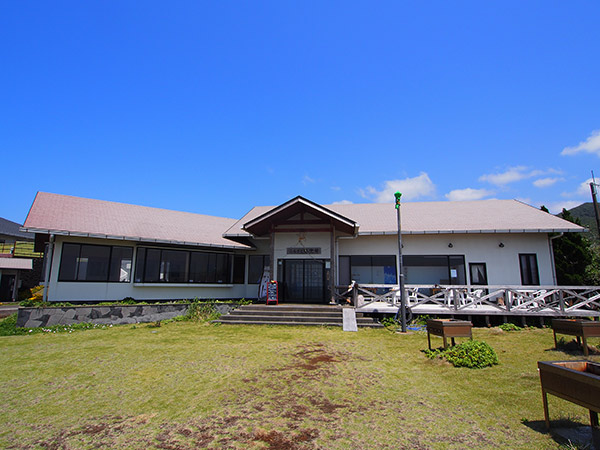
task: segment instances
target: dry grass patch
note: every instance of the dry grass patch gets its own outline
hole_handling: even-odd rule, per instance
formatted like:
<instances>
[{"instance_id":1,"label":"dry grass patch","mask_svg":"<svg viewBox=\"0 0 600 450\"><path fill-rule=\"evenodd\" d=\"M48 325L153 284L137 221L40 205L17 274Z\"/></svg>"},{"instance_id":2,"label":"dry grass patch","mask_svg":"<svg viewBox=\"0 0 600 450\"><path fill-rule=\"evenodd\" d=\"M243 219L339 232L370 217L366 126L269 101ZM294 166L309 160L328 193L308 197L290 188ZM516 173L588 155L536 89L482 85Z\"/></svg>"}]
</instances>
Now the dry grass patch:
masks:
<instances>
[{"instance_id":1,"label":"dry grass patch","mask_svg":"<svg viewBox=\"0 0 600 450\"><path fill-rule=\"evenodd\" d=\"M0 338L0 392L4 403L0 426L0 447L16 449L84 449L107 448L144 449L279 449L294 450L387 448L391 449L502 448L559 448L559 443L543 431L543 417L536 364L538 360L574 359L582 356L553 350L552 331L535 329L509 333L476 328L474 338L488 342L497 351L501 365L480 370L459 369L426 358L420 351L428 346L425 333L399 335L383 330L361 330L357 333L343 333L341 329L238 326L219 327L190 323L170 323L157 329L122 327L60 335L13 336ZM586 410L550 397L551 418L574 424L587 424Z\"/></svg>"}]
</instances>

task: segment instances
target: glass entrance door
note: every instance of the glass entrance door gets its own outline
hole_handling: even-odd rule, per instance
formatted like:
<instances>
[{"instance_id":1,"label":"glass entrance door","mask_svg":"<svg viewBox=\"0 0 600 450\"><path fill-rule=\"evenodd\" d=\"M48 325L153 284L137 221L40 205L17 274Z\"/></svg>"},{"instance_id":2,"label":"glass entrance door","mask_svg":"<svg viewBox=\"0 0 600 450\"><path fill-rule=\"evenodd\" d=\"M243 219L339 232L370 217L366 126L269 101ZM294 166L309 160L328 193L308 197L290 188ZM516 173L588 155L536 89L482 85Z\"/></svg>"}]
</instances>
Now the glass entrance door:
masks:
<instances>
[{"instance_id":1,"label":"glass entrance door","mask_svg":"<svg viewBox=\"0 0 600 450\"><path fill-rule=\"evenodd\" d=\"M297 303L324 303L326 298L327 291L326 280L326 265L324 260L291 260L282 260L282 269L280 273L283 286L283 300L288 302Z\"/></svg>"}]
</instances>

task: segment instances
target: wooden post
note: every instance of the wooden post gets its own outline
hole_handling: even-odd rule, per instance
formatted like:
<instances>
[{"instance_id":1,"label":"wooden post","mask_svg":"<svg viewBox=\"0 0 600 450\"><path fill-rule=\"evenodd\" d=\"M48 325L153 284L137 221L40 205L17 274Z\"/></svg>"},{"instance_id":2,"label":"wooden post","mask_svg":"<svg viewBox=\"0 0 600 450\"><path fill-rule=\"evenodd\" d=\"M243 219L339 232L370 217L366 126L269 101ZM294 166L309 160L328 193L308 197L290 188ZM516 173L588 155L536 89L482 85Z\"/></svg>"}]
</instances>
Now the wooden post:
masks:
<instances>
[{"instance_id":1,"label":"wooden post","mask_svg":"<svg viewBox=\"0 0 600 450\"><path fill-rule=\"evenodd\" d=\"M563 314L565 310L564 299L564 293L561 289L559 292L559 300L560 310Z\"/></svg>"},{"instance_id":2,"label":"wooden post","mask_svg":"<svg viewBox=\"0 0 600 450\"><path fill-rule=\"evenodd\" d=\"M542 393L543 405L545 421L546 428L549 430L550 428L550 424L548 406L547 394L545 390L543 389L542 388Z\"/></svg>"}]
</instances>

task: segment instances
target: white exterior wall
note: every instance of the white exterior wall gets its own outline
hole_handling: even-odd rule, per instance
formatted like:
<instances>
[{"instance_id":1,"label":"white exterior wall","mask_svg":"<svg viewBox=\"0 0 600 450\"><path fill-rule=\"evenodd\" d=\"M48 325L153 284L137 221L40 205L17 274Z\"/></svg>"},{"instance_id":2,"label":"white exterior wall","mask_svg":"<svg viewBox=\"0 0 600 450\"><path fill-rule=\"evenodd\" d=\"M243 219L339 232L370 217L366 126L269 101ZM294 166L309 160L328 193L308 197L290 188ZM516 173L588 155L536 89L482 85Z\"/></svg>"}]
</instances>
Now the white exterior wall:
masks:
<instances>
[{"instance_id":1,"label":"white exterior wall","mask_svg":"<svg viewBox=\"0 0 600 450\"><path fill-rule=\"evenodd\" d=\"M486 263L488 280L489 285L521 285L519 258L519 253L532 253L537 255L539 274L541 285L551 285L555 284L553 277L553 264L547 234L540 233L514 234L454 234L402 235L403 255L465 255L467 282L470 284L469 263ZM377 236L360 236L356 239L340 239L338 245L338 256L359 255L398 255L398 241L395 235L379 235ZM500 243L504 243L504 247L499 247ZM452 242L452 248L447 247Z\"/></svg>"},{"instance_id":2,"label":"white exterior wall","mask_svg":"<svg viewBox=\"0 0 600 450\"><path fill-rule=\"evenodd\" d=\"M129 241L56 236L50 279L49 301L110 301L131 297L138 300L211 298L218 299L257 298L258 284L216 284L212 285L162 284L155 283L149 284L133 283L136 260L136 243ZM487 234L403 235L403 255L465 255L467 282L470 283L469 263L486 263L489 285L520 285L519 253L536 253L541 285L554 285L553 266L547 233L525 234ZM58 276L63 242L129 246L134 248L131 283L77 282L58 282ZM397 255L397 238L394 234L393 235L361 236L355 239L337 239L337 256L362 255ZM307 255L287 255L287 247L299 247L299 233L276 233L274 246L275 262L279 259L307 259ZM303 247L321 247L321 254L312 256L316 259L331 259L330 233L304 233ZM263 255L270 255L270 239L255 240L256 250L236 253ZM244 271L246 281L249 266L247 258ZM499 248L500 241L505 245ZM449 243L453 244L452 248L447 247Z\"/></svg>"},{"instance_id":3,"label":"white exterior wall","mask_svg":"<svg viewBox=\"0 0 600 450\"><path fill-rule=\"evenodd\" d=\"M311 259L311 255L315 259L330 259L331 235L326 232L310 233L275 233L275 240L274 251L276 260L283 259ZM300 248L307 247L320 248L322 253L313 255L292 254L288 255L287 248ZM305 239L300 239L301 235Z\"/></svg>"},{"instance_id":4,"label":"white exterior wall","mask_svg":"<svg viewBox=\"0 0 600 450\"><path fill-rule=\"evenodd\" d=\"M162 284L155 283L147 284L133 282L136 260L136 243L128 241L56 236L53 258L48 299L52 301L104 301L121 300L127 297L131 297L137 300L168 299L192 299L196 298L223 299L241 298L246 296L245 285L223 284L195 285L166 283ZM127 283L111 282L58 282L58 276L63 242L70 242L84 244L130 246L134 247L131 282ZM143 247L151 247L151 245L144 244Z\"/></svg>"}]
</instances>

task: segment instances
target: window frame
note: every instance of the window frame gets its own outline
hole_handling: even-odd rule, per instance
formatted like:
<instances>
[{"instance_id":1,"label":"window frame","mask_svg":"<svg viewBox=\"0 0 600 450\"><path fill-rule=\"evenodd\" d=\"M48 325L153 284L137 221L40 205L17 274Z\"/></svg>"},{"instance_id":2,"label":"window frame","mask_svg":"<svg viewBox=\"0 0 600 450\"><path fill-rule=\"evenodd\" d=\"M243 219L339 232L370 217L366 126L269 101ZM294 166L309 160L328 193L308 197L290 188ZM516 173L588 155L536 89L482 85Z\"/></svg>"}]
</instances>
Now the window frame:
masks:
<instances>
[{"instance_id":1,"label":"window frame","mask_svg":"<svg viewBox=\"0 0 600 450\"><path fill-rule=\"evenodd\" d=\"M61 256L59 264L57 282L97 283L116 283L125 284L132 282L133 266L133 252L133 246L108 245L71 242L63 242L61 248ZM80 269L82 265L82 251L84 247L101 248L108 248L108 256L106 264L106 277L101 279L79 279L80 275ZM130 269L128 281L111 280L111 276L113 260L113 254L115 247L124 250L129 250L131 253L131 262L132 266ZM71 247L77 247L75 259L74 273L72 278L65 277L64 269L66 262L65 256L66 254L65 249Z\"/></svg>"},{"instance_id":2,"label":"window frame","mask_svg":"<svg viewBox=\"0 0 600 450\"><path fill-rule=\"evenodd\" d=\"M522 286L540 286L539 267L536 253L519 253L519 266Z\"/></svg>"},{"instance_id":3,"label":"window frame","mask_svg":"<svg viewBox=\"0 0 600 450\"><path fill-rule=\"evenodd\" d=\"M235 253L205 251L185 249L137 246L136 267L134 279L134 284L175 285L214 285L221 286L233 284L233 268ZM169 252L179 252L184 253L186 259L185 268L182 278L171 282L164 272L165 260L163 255ZM201 277L205 277L210 281L199 281ZM192 272L192 268L196 268L200 264L199 270ZM150 271L156 277L148 277ZM225 278L219 281L224 274ZM152 260L148 261L151 254ZM204 270L201 266L205 266Z\"/></svg>"}]
</instances>

